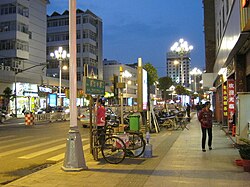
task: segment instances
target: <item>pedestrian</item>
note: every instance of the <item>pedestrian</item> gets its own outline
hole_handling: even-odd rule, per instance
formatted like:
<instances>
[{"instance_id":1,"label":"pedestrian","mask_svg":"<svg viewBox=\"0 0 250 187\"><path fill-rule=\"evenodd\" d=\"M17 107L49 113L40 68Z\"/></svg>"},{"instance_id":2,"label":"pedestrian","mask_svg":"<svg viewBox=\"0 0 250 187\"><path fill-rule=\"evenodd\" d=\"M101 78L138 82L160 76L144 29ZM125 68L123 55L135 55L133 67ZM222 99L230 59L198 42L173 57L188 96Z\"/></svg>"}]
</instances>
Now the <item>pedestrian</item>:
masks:
<instances>
[{"instance_id":1,"label":"pedestrian","mask_svg":"<svg viewBox=\"0 0 250 187\"><path fill-rule=\"evenodd\" d=\"M24 115L26 111L26 106L24 104L22 112Z\"/></svg>"},{"instance_id":2,"label":"pedestrian","mask_svg":"<svg viewBox=\"0 0 250 187\"><path fill-rule=\"evenodd\" d=\"M97 103L97 106L96 121L98 133L100 136L100 142L101 146L103 142L104 144L105 136L103 130L104 130L105 122L105 109L104 104L102 100L103 99L99 99Z\"/></svg>"},{"instance_id":3,"label":"pedestrian","mask_svg":"<svg viewBox=\"0 0 250 187\"><path fill-rule=\"evenodd\" d=\"M204 104L204 108L199 112L198 116L198 120L199 120L201 124L202 136L202 151L205 152L206 152L205 146L206 142L206 135L208 131L208 144L209 150L212 150L212 121L213 115L211 110L210 109L211 103L209 101Z\"/></svg>"},{"instance_id":4,"label":"pedestrian","mask_svg":"<svg viewBox=\"0 0 250 187\"><path fill-rule=\"evenodd\" d=\"M186 111L188 119L189 123L191 119L190 115L191 107L187 102L186 105Z\"/></svg>"}]
</instances>

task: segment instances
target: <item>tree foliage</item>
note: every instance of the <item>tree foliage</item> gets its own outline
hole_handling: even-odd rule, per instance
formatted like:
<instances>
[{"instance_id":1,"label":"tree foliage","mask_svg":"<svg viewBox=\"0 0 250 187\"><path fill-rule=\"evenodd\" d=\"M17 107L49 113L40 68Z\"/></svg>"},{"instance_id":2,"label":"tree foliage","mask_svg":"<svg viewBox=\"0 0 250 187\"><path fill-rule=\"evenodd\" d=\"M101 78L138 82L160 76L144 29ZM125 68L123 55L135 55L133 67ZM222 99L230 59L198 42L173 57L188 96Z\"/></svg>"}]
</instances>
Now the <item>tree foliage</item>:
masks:
<instances>
[{"instance_id":1,"label":"tree foliage","mask_svg":"<svg viewBox=\"0 0 250 187\"><path fill-rule=\"evenodd\" d=\"M5 94L3 95L4 99L4 109L8 111L9 105L9 103L13 95L12 94L12 90L8 87L7 86L3 92Z\"/></svg>"},{"instance_id":2,"label":"tree foliage","mask_svg":"<svg viewBox=\"0 0 250 187\"><path fill-rule=\"evenodd\" d=\"M175 88L175 90L176 94L181 95L190 95L190 92L184 87L180 85L177 85Z\"/></svg>"},{"instance_id":3,"label":"tree foliage","mask_svg":"<svg viewBox=\"0 0 250 187\"><path fill-rule=\"evenodd\" d=\"M171 78L166 76L167 77L160 77L158 81L159 81L159 89L161 90L165 90L170 88L171 86L172 84L173 86L173 82Z\"/></svg>"},{"instance_id":4,"label":"tree foliage","mask_svg":"<svg viewBox=\"0 0 250 187\"><path fill-rule=\"evenodd\" d=\"M144 64L143 68L147 71L148 75L148 85L151 86L158 80L158 73L155 67L150 63L145 63L147 64Z\"/></svg>"}]
</instances>

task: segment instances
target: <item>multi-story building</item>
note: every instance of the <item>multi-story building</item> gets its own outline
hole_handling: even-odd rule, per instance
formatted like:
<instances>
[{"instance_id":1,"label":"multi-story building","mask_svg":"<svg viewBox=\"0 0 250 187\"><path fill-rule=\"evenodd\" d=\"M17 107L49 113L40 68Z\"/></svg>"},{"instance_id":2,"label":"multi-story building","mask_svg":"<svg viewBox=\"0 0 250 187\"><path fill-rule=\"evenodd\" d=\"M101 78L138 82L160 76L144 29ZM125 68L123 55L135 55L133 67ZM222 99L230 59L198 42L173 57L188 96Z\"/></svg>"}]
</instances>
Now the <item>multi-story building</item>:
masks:
<instances>
[{"instance_id":1,"label":"multi-story building","mask_svg":"<svg viewBox=\"0 0 250 187\"><path fill-rule=\"evenodd\" d=\"M134 103L136 97L137 99L137 69L128 65L122 64L115 60L110 60L104 59L103 64L104 64L103 69L104 67L104 80L106 84L105 86L105 90L108 92L113 92L115 91L110 89L113 85L112 81L111 81L114 77L114 75L119 77L117 81L120 82L121 78L120 69L121 66L123 71L122 78L122 80L125 84L125 89L124 87L123 92L124 104L130 104ZM118 94L118 98L120 98L120 94ZM117 92L120 93L120 92L121 91Z\"/></svg>"},{"instance_id":2,"label":"multi-story building","mask_svg":"<svg viewBox=\"0 0 250 187\"><path fill-rule=\"evenodd\" d=\"M173 82L174 82L177 84L184 85L182 86L189 87L190 83L190 67L191 63L190 54L189 52L183 55L182 56L174 52L169 52L167 53L166 64L166 68L167 76L172 78Z\"/></svg>"},{"instance_id":3,"label":"multi-story building","mask_svg":"<svg viewBox=\"0 0 250 187\"><path fill-rule=\"evenodd\" d=\"M206 80L213 80L210 87L214 87L214 96L215 116L216 120L227 126L231 129L232 124L230 124L234 115L236 103L235 97L238 92L250 92L250 39L250 9L248 1L238 0L225 0L227 1L218 0L212 1L206 0L203 1L204 7L204 14L206 58L206 68L208 73L212 75ZM207 85L204 78L204 85Z\"/></svg>"},{"instance_id":4,"label":"multi-story building","mask_svg":"<svg viewBox=\"0 0 250 187\"><path fill-rule=\"evenodd\" d=\"M44 67L39 64L45 64L46 60L46 7L50 0L34 0L30 1L26 0L1 0L0 3L0 78L1 85L0 86L0 93L3 93L3 91L6 87L10 87L15 94L16 92L16 108L14 102L11 102L11 109L17 108L16 109L19 113L24 104L28 110L38 104L37 102L38 92L36 84L43 84ZM0 107L6 107L3 102Z\"/></svg>"},{"instance_id":5,"label":"multi-story building","mask_svg":"<svg viewBox=\"0 0 250 187\"><path fill-rule=\"evenodd\" d=\"M103 70L102 57L103 53L102 30L102 20L89 10L83 11L78 8L76 14L77 34L77 61L77 81L82 81L84 73L84 64L88 64L88 75L99 79L103 79ZM48 16L47 17L47 58L49 62L49 66L47 70L47 76L55 77L59 77L59 64L58 60L54 59L54 60L50 57L50 53L55 51L60 46L68 52L69 52L69 13L66 9L62 14L55 12ZM68 72L62 72L62 79L69 79L69 75ZM68 63L66 61L64 63Z\"/></svg>"}]
</instances>

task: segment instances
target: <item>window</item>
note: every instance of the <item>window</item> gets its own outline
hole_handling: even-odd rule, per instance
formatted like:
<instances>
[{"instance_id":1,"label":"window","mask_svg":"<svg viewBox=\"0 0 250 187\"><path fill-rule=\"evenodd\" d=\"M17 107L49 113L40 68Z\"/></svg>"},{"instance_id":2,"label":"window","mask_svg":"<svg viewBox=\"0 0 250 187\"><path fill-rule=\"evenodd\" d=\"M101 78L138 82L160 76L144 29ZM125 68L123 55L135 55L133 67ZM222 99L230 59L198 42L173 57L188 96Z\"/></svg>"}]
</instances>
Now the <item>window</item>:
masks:
<instances>
[{"instance_id":1,"label":"window","mask_svg":"<svg viewBox=\"0 0 250 187\"><path fill-rule=\"evenodd\" d=\"M79 57L77 59L77 67L81 67L81 61Z\"/></svg>"}]
</instances>

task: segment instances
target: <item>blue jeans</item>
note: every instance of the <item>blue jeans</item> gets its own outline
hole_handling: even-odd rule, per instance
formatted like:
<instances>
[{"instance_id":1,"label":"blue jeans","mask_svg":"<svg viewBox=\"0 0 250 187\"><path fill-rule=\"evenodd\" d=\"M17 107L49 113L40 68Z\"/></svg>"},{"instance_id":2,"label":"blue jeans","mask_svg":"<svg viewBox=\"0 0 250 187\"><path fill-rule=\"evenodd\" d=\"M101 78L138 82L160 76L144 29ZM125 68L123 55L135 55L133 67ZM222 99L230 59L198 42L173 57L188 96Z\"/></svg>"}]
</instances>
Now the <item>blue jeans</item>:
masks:
<instances>
[{"instance_id":1,"label":"blue jeans","mask_svg":"<svg viewBox=\"0 0 250 187\"><path fill-rule=\"evenodd\" d=\"M208 133L208 146L211 147L212 145L212 128L205 128L201 127L202 131L202 149L205 149L206 137L206 130Z\"/></svg>"}]
</instances>

